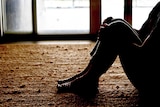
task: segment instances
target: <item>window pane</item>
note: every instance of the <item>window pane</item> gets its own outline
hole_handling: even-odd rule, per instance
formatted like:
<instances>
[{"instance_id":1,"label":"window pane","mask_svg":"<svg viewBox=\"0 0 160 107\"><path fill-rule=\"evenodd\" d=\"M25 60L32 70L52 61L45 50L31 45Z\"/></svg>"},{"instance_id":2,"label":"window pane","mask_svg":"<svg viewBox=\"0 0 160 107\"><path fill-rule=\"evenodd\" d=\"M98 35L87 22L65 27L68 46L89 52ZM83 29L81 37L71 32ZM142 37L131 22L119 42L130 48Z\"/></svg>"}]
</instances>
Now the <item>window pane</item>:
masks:
<instances>
[{"instance_id":1,"label":"window pane","mask_svg":"<svg viewBox=\"0 0 160 107\"><path fill-rule=\"evenodd\" d=\"M5 4L4 8L5 18L6 19L5 22L5 31L8 32L31 32L32 30L32 19L31 14L32 16L31 5L31 0L4 0L4 4Z\"/></svg>"},{"instance_id":2,"label":"window pane","mask_svg":"<svg viewBox=\"0 0 160 107\"><path fill-rule=\"evenodd\" d=\"M123 20L124 16L124 0L103 0L101 1L102 5L101 4L102 8L102 23L103 21L103 20L107 18L108 17L112 16L114 18L122 18Z\"/></svg>"},{"instance_id":3,"label":"window pane","mask_svg":"<svg viewBox=\"0 0 160 107\"><path fill-rule=\"evenodd\" d=\"M79 34L84 34L89 33L90 22L89 7L89 0L37 0L37 10L38 18L37 16L38 29L38 33L41 34Z\"/></svg>"},{"instance_id":4,"label":"window pane","mask_svg":"<svg viewBox=\"0 0 160 107\"><path fill-rule=\"evenodd\" d=\"M132 17L133 21L132 24L134 28L139 29L140 29L140 28L142 25L146 20L147 19L149 14L151 10L156 4L157 2L158 4L159 0L133 0L133 19Z\"/></svg>"},{"instance_id":5,"label":"window pane","mask_svg":"<svg viewBox=\"0 0 160 107\"><path fill-rule=\"evenodd\" d=\"M0 1L0 36L4 35L3 34L2 25L2 4L1 0Z\"/></svg>"}]
</instances>

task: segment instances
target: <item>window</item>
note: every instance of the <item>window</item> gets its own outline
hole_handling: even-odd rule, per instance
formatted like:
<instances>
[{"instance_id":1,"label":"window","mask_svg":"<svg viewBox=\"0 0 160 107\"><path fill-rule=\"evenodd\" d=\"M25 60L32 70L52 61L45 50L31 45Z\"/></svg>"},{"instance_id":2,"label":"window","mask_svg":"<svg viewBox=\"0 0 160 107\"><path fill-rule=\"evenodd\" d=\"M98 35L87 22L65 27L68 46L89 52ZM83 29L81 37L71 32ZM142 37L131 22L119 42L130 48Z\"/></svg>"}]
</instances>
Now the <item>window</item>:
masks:
<instances>
[{"instance_id":1,"label":"window","mask_svg":"<svg viewBox=\"0 0 160 107\"><path fill-rule=\"evenodd\" d=\"M37 0L37 30L39 34L50 34L48 33L55 34L89 34L90 26L90 11L89 0Z\"/></svg>"},{"instance_id":2,"label":"window","mask_svg":"<svg viewBox=\"0 0 160 107\"><path fill-rule=\"evenodd\" d=\"M2 11L4 12L3 17L4 21L3 25L5 34L6 33L23 33L32 32L32 13L31 15L32 11L31 0L2 0L2 3L4 7L1 9L5 9Z\"/></svg>"},{"instance_id":3,"label":"window","mask_svg":"<svg viewBox=\"0 0 160 107\"><path fill-rule=\"evenodd\" d=\"M132 20L133 18L132 22L134 22L132 24L134 28L139 29L140 29L140 28L142 25L146 20L147 19L149 14L151 10L157 3L158 2L160 1L158 0L133 0L133 4L132 9L133 7L133 11L132 18L133 16Z\"/></svg>"},{"instance_id":4,"label":"window","mask_svg":"<svg viewBox=\"0 0 160 107\"><path fill-rule=\"evenodd\" d=\"M102 0L101 7L102 13L101 14L102 18L101 22L102 21L108 17L111 16L114 18L122 18L123 20L124 16L124 0Z\"/></svg>"},{"instance_id":5,"label":"window","mask_svg":"<svg viewBox=\"0 0 160 107\"><path fill-rule=\"evenodd\" d=\"M127 19L124 17L129 15L129 16L127 20L131 22L133 27L137 29L139 29L142 25L148 16L151 10L159 0L0 0L0 25L1 35L6 33L13 34L17 33L28 34L46 35L56 35L60 34L61 35L66 34L70 35L71 34L95 34L103 20L108 17L111 16L114 18L118 18ZM129 14L128 11L125 10L129 10ZM130 11L131 8L132 12ZM129 4L132 3L132 5Z\"/></svg>"},{"instance_id":6,"label":"window","mask_svg":"<svg viewBox=\"0 0 160 107\"><path fill-rule=\"evenodd\" d=\"M5 33L13 33L11 34L18 33L31 33L35 31L36 33L41 34L89 34L90 28L90 4L89 0L1 0L2 4L3 4L3 8L1 8L3 12L3 18L4 20L3 25L3 29Z\"/></svg>"},{"instance_id":7,"label":"window","mask_svg":"<svg viewBox=\"0 0 160 107\"><path fill-rule=\"evenodd\" d=\"M0 36L1 34L0 38L3 34L3 32L2 27L3 29L2 24L2 4L0 0Z\"/></svg>"}]
</instances>

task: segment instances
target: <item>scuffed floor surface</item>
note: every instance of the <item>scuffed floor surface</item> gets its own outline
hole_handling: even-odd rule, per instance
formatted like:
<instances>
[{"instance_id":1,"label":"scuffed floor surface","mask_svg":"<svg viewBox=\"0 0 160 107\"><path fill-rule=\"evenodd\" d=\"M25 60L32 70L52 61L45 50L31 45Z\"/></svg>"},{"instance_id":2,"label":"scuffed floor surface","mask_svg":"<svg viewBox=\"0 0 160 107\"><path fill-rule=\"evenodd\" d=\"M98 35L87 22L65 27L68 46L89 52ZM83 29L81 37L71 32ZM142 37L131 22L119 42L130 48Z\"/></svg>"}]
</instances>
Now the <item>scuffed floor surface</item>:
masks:
<instances>
[{"instance_id":1,"label":"scuffed floor surface","mask_svg":"<svg viewBox=\"0 0 160 107\"><path fill-rule=\"evenodd\" d=\"M62 44L58 45L54 44L50 45L22 44L1 44L0 47L0 107L137 107L138 96L138 92L132 85L124 73L118 58L118 56L116 60L109 70L100 78L99 85L99 92L96 97L96 98L88 100L82 98L78 96L71 93L65 93L57 94L57 89L56 87L58 79L63 79L72 76L81 71L85 68L88 63L90 59L90 55L89 54L93 47L94 43L91 44L81 44L77 45L73 44L67 45Z\"/></svg>"}]
</instances>

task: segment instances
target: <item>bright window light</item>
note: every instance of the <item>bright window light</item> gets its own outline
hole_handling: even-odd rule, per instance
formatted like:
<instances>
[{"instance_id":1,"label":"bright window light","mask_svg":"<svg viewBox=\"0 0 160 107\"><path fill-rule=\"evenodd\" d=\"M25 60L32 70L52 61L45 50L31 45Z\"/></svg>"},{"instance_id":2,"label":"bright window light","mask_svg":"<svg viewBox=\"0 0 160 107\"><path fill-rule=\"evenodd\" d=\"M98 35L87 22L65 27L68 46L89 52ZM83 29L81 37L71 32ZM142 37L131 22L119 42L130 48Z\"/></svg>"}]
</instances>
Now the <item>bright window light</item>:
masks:
<instances>
[{"instance_id":1,"label":"bright window light","mask_svg":"<svg viewBox=\"0 0 160 107\"><path fill-rule=\"evenodd\" d=\"M39 34L88 34L90 29L90 12L89 0L37 0L37 29Z\"/></svg>"},{"instance_id":2,"label":"bright window light","mask_svg":"<svg viewBox=\"0 0 160 107\"><path fill-rule=\"evenodd\" d=\"M152 9L159 1L160 0L133 0L133 7L132 5L133 9L133 10L132 14L133 12L132 18L133 16L132 21L132 26L137 29L140 29L142 25L146 20L147 19L149 14Z\"/></svg>"},{"instance_id":3,"label":"bright window light","mask_svg":"<svg viewBox=\"0 0 160 107\"><path fill-rule=\"evenodd\" d=\"M112 16L114 18L122 18L123 20L124 16L124 0L102 0L101 3L102 3L101 7L102 13L102 23L103 21L103 20L107 18L108 17Z\"/></svg>"}]
</instances>

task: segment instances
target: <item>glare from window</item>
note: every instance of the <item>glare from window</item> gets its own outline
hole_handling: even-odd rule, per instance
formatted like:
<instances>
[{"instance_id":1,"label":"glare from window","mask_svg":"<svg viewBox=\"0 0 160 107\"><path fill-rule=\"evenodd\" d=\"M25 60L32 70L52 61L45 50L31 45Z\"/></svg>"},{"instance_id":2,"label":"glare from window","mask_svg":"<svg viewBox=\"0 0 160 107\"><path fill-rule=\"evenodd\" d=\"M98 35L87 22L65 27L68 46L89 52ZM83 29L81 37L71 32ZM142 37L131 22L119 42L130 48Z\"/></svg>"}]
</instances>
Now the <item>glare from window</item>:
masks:
<instances>
[{"instance_id":1,"label":"glare from window","mask_svg":"<svg viewBox=\"0 0 160 107\"><path fill-rule=\"evenodd\" d=\"M101 18L102 22L104 22L102 21L108 17L112 16L114 18L122 18L123 20L124 16L124 0L102 0L101 3L102 3L101 6L102 13L101 14L102 17Z\"/></svg>"},{"instance_id":2,"label":"glare from window","mask_svg":"<svg viewBox=\"0 0 160 107\"><path fill-rule=\"evenodd\" d=\"M146 20L147 19L149 14L152 9L159 1L160 0L133 0L133 10L132 14L133 12L132 18L133 16L132 21L132 26L137 29L140 29L142 25Z\"/></svg>"},{"instance_id":3,"label":"glare from window","mask_svg":"<svg viewBox=\"0 0 160 107\"><path fill-rule=\"evenodd\" d=\"M39 34L46 34L44 33L51 34L87 34L89 33L90 25L90 21L89 0L37 0L37 29Z\"/></svg>"}]
</instances>

